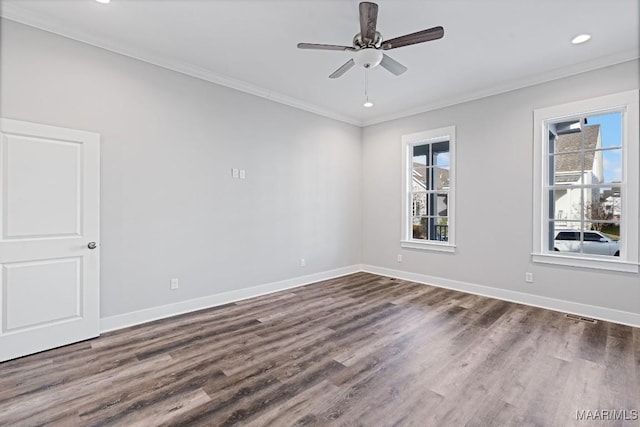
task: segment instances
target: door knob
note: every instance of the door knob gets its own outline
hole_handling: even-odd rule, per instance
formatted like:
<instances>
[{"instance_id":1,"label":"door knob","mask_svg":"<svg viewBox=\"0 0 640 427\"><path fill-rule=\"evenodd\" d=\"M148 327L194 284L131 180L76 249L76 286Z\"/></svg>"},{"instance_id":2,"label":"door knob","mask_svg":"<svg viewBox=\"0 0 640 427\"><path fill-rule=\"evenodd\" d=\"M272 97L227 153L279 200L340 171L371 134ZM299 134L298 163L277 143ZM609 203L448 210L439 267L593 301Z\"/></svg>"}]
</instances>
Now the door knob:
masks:
<instances>
[{"instance_id":1,"label":"door knob","mask_svg":"<svg viewBox=\"0 0 640 427\"><path fill-rule=\"evenodd\" d=\"M87 246L88 248L92 250L96 248L97 246L95 242L89 242Z\"/></svg>"}]
</instances>

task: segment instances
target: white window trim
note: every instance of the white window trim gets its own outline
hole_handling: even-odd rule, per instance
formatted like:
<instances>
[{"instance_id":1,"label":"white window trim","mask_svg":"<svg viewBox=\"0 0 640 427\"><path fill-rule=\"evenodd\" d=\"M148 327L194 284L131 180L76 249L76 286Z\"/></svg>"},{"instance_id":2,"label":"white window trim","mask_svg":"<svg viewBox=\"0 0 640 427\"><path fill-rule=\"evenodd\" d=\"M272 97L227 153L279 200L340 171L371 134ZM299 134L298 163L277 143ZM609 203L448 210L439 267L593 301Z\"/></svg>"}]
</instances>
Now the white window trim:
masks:
<instances>
[{"instance_id":1,"label":"white window trim","mask_svg":"<svg viewBox=\"0 0 640 427\"><path fill-rule=\"evenodd\" d=\"M638 89L615 94L534 110L534 140L533 213L533 250L532 257L534 262L587 268L635 273L639 273L638 242L639 198L640 184L639 171L640 167L639 134L639 96ZM621 238L621 252L625 258L600 256L587 254L568 254L549 251L544 243L548 234L548 199L544 193L548 166L547 158L548 154L546 126L548 122L560 119L568 119L613 110L621 111L624 117L622 133L623 147L623 184L621 188L623 196L621 209L622 219L620 232Z\"/></svg>"},{"instance_id":2,"label":"white window trim","mask_svg":"<svg viewBox=\"0 0 640 427\"><path fill-rule=\"evenodd\" d=\"M402 169L403 173L402 184L402 224L401 247L411 249L428 250L444 252L455 252L455 235L456 225L455 216L456 194L455 166L456 160L455 126L448 126L440 128L406 135L402 135ZM443 242L412 239L412 229L409 217L409 193L411 182L408 178L409 172L412 168L412 155L414 146L429 143L436 143L449 140L449 180L450 184L448 202L448 242Z\"/></svg>"}]
</instances>

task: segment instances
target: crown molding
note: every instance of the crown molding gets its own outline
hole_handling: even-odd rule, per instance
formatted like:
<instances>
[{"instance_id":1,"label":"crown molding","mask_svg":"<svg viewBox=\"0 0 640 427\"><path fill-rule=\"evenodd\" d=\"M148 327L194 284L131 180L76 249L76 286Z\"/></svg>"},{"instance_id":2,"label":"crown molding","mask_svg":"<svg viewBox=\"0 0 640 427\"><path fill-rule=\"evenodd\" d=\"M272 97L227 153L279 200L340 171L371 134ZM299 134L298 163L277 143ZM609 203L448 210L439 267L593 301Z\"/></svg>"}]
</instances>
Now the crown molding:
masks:
<instances>
[{"instance_id":1,"label":"crown molding","mask_svg":"<svg viewBox=\"0 0 640 427\"><path fill-rule=\"evenodd\" d=\"M178 62L159 55L155 55L82 32L67 27L62 23L50 17L40 15L27 10L14 3L0 3L0 17L49 32L170 70L282 104L301 110L360 127L364 127L444 108L520 89L622 63L640 58L640 52L634 49L571 65L521 79L514 79L502 84L462 95L445 98L394 113L363 120L336 112L332 110L234 78L213 72L186 62Z\"/></svg>"},{"instance_id":2,"label":"crown molding","mask_svg":"<svg viewBox=\"0 0 640 427\"><path fill-rule=\"evenodd\" d=\"M456 105L525 88L552 81L627 62L640 59L640 51L632 49L592 60L552 70L545 73L529 76L525 78L512 80L500 85L484 89L461 96L444 99L430 104L426 104L410 109L387 115L379 116L362 122L361 126L364 127L407 117Z\"/></svg>"},{"instance_id":3,"label":"crown molding","mask_svg":"<svg viewBox=\"0 0 640 427\"><path fill-rule=\"evenodd\" d=\"M179 62L160 55L156 55L116 43L109 40L91 35L85 32L69 28L55 19L47 17L28 11L14 3L2 3L0 7L0 17L49 32L84 43L183 74L236 90L282 104L332 119L361 127L363 121L307 102L302 100L267 89L244 81L220 74L211 71L186 62Z\"/></svg>"}]
</instances>

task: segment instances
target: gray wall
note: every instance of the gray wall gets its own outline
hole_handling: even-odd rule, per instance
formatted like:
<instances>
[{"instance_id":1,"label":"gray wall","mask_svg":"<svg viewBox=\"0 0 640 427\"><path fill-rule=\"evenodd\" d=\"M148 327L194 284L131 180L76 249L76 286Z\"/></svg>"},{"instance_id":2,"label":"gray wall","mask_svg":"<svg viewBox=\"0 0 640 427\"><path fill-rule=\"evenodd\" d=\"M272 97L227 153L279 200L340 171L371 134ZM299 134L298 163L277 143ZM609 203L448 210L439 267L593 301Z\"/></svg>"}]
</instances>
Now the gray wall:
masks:
<instances>
[{"instance_id":1,"label":"gray wall","mask_svg":"<svg viewBox=\"0 0 640 427\"><path fill-rule=\"evenodd\" d=\"M640 82L638 60L622 64L543 84L381 124L366 127L363 132L363 221L362 260L364 264L470 283L636 313L640 313L640 281L638 275L535 264L531 262L532 241L533 109L639 88ZM457 135L457 183L456 254L450 254L401 249L401 135L455 124ZM526 271L534 273L534 284L523 282ZM403 263L396 262L396 254L403 254Z\"/></svg>"},{"instance_id":2,"label":"gray wall","mask_svg":"<svg viewBox=\"0 0 640 427\"><path fill-rule=\"evenodd\" d=\"M102 134L101 217L101 313L104 317L357 264L360 258L360 224L361 129L180 74L78 42L5 20L1 21L0 80L0 115L4 117L92 131ZM231 180L231 167L247 169L247 180ZM169 291L169 279L180 278L180 290ZM305 258L308 266L300 268L301 257Z\"/></svg>"},{"instance_id":3,"label":"gray wall","mask_svg":"<svg viewBox=\"0 0 640 427\"><path fill-rule=\"evenodd\" d=\"M106 317L361 263L615 309L640 313L640 281L637 275L531 264L533 109L639 87L639 63L635 61L528 88L361 129L183 75L29 27L3 20L1 24L0 75L0 116L98 132L102 135L102 317ZM451 125L457 126L457 250L454 255L400 249L401 169L400 135ZM247 169L247 180L231 180L231 167ZM180 277L181 289L169 291L169 278ZM524 271L534 272L535 283L524 284ZM404 258L401 264L395 261L400 252ZM308 267L298 265L303 256Z\"/></svg>"}]
</instances>

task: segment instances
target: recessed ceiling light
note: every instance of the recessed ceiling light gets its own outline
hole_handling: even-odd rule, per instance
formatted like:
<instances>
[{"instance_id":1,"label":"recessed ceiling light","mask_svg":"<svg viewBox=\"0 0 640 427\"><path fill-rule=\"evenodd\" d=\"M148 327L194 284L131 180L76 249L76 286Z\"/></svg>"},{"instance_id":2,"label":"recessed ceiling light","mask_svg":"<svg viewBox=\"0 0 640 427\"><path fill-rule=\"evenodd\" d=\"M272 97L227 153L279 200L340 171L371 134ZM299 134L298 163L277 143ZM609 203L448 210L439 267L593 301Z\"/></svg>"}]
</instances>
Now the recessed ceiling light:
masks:
<instances>
[{"instance_id":1,"label":"recessed ceiling light","mask_svg":"<svg viewBox=\"0 0 640 427\"><path fill-rule=\"evenodd\" d=\"M103 4L107 4L110 3L110 0L95 0L98 2Z\"/></svg>"},{"instance_id":2,"label":"recessed ceiling light","mask_svg":"<svg viewBox=\"0 0 640 427\"><path fill-rule=\"evenodd\" d=\"M591 35L587 34L581 34L576 36L571 40L572 45L573 44L580 44L588 41L591 37Z\"/></svg>"},{"instance_id":3,"label":"recessed ceiling light","mask_svg":"<svg viewBox=\"0 0 640 427\"><path fill-rule=\"evenodd\" d=\"M368 101L365 101L363 105L365 108L369 108L373 107L373 103L371 101L367 100Z\"/></svg>"}]
</instances>

